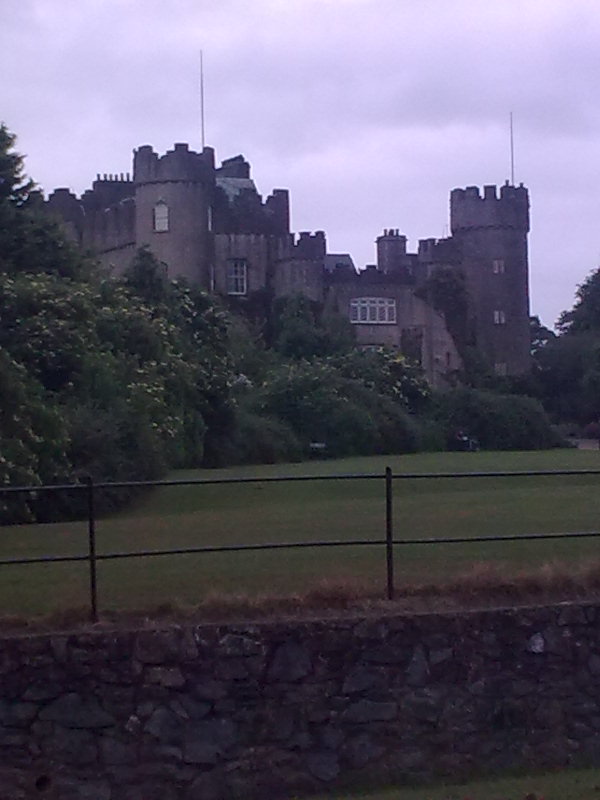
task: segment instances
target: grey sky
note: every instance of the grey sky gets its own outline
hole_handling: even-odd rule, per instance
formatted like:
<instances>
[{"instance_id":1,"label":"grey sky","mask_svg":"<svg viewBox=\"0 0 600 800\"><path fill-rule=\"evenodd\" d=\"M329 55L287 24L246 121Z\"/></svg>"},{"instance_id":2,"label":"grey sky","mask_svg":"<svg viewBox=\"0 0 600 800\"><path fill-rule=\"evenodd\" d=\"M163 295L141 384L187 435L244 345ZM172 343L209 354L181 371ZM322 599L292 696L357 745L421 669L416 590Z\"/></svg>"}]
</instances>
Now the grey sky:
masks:
<instances>
[{"instance_id":1,"label":"grey sky","mask_svg":"<svg viewBox=\"0 0 600 800\"><path fill-rule=\"evenodd\" d=\"M532 205L530 248L532 310L551 326L561 310L571 307L575 288L600 261L600 104L597 100L600 71L600 2L591 0L292 0L0 0L0 117L19 137L19 150L27 155L27 172L47 190L66 185L81 193L98 173L130 171L132 149L147 142L162 152L181 140L199 148L199 49L204 49L206 89L206 138L222 159L241 152L251 161L258 188L264 195L277 186L291 189L293 229L325 229L331 251L350 251L359 267L374 260L374 240L384 227L400 228L414 247L418 238L446 234L449 190L457 186L503 183L509 175L508 112L515 114L516 179L529 187Z\"/></svg>"}]
</instances>

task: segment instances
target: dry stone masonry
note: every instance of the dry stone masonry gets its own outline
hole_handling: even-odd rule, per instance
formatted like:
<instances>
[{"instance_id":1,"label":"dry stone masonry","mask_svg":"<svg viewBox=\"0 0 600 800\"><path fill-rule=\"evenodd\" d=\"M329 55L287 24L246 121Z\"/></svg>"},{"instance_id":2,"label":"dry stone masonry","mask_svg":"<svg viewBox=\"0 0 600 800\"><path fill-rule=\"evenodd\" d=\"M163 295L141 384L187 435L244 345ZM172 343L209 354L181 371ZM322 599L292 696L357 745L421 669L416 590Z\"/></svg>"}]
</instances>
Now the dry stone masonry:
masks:
<instances>
[{"instance_id":1,"label":"dry stone masonry","mask_svg":"<svg viewBox=\"0 0 600 800\"><path fill-rule=\"evenodd\" d=\"M66 800L212 800L242 797L277 798L372 780L428 780L441 773L457 775L507 768L599 762L600 758L600 606L562 605L548 608L497 610L467 613L212 626L6 637L0 641L0 796L5 800L39 797Z\"/></svg>"}]
</instances>

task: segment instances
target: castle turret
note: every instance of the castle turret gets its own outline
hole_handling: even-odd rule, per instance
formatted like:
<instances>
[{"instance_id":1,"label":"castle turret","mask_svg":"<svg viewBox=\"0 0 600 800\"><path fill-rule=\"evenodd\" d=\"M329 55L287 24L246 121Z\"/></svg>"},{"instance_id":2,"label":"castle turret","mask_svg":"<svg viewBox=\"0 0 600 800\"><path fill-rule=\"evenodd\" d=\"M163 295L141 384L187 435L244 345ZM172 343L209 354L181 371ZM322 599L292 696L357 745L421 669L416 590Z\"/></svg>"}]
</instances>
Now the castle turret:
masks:
<instances>
[{"instance_id":1,"label":"castle turret","mask_svg":"<svg viewBox=\"0 0 600 800\"><path fill-rule=\"evenodd\" d=\"M398 229L384 229L383 234L378 237L376 241L377 255L377 266L379 270L385 274L393 274L409 282L412 277L412 265L413 257L407 254L407 237L401 234Z\"/></svg>"},{"instance_id":2,"label":"castle turret","mask_svg":"<svg viewBox=\"0 0 600 800\"><path fill-rule=\"evenodd\" d=\"M499 374L518 374L527 371L530 363L529 322L528 267L529 198L527 190L522 184L516 187L506 183L500 190L499 196L495 185L484 186L482 195L477 187L452 190L450 200L450 220L453 240L456 244L471 300L478 349L485 353Z\"/></svg>"},{"instance_id":3,"label":"castle turret","mask_svg":"<svg viewBox=\"0 0 600 800\"><path fill-rule=\"evenodd\" d=\"M174 149L159 157L150 146L143 146L134 151L134 171L136 214L136 231L135 238L138 246L148 244L158 259L166 263L170 277L182 276L194 283L209 286L209 266L212 254L211 218L215 181L214 154L211 148L205 148L202 153L190 151L187 144L176 144Z\"/></svg>"},{"instance_id":4,"label":"castle turret","mask_svg":"<svg viewBox=\"0 0 600 800\"><path fill-rule=\"evenodd\" d=\"M377 265L380 270L386 274L396 271L400 266L406 254L407 248L407 240L406 236L400 234L398 229L384 229L383 234L378 237L376 241L377 255Z\"/></svg>"}]
</instances>

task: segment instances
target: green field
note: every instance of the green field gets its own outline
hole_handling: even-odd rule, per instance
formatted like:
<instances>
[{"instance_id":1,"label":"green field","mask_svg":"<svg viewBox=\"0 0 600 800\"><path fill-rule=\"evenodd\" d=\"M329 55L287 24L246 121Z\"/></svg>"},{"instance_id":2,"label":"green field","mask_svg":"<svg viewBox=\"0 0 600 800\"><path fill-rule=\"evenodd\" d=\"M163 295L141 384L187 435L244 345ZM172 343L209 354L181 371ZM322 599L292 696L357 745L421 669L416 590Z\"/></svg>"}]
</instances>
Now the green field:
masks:
<instances>
[{"instance_id":1,"label":"green field","mask_svg":"<svg viewBox=\"0 0 600 800\"><path fill-rule=\"evenodd\" d=\"M319 797L318 800L393 800L526 800L597 800L600 796L600 769L570 769L531 776L511 777L473 781L467 784L412 788L398 788L362 793L344 793Z\"/></svg>"},{"instance_id":2,"label":"green field","mask_svg":"<svg viewBox=\"0 0 600 800\"><path fill-rule=\"evenodd\" d=\"M384 477L378 480L330 481L160 488L150 491L124 513L97 521L98 552L232 544L362 538L380 540L385 534ZM192 604L213 594L273 595L303 592L325 581L382 594L385 586L385 553L381 546L358 547L172 556L99 562L99 601L102 609L149 608L171 601ZM394 530L396 538L538 533L600 529L600 476L481 479L398 480L394 482ZM544 452L418 454L173 473L172 478L368 473L382 476L387 464L397 473L504 470L600 468L600 452L563 449ZM397 547L395 560L398 588L414 583L440 582L470 570L474 564L492 564L508 575L555 561L574 566L595 559L600 547L598 538L577 541L477 543ZM0 608L3 614L37 614L86 604L87 570L85 563L1 567ZM0 558L86 553L87 525L81 522L3 527L0 536Z\"/></svg>"}]
</instances>

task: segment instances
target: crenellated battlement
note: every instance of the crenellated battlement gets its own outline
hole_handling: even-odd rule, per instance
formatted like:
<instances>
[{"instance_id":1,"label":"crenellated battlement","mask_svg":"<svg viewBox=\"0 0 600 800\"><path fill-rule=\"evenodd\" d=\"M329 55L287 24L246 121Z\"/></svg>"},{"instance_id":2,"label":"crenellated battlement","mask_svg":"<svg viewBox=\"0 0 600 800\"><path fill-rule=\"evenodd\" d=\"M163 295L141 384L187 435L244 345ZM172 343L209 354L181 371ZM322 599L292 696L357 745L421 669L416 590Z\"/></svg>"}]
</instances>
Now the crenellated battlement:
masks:
<instances>
[{"instance_id":1,"label":"crenellated battlement","mask_svg":"<svg viewBox=\"0 0 600 800\"><path fill-rule=\"evenodd\" d=\"M136 184L151 183L161 181L184 181L213 183L214 177L214 149L206 146L201 153L190 150L188 143L177 143L172 150L167 151L163 156L159 156L150 145L144 145L134 150L133 180Z\"/></svg>"},{"instance_id":2,"label":"crenellated battlement","mask_svg":"<svg viewBox=\"0 0 600 800\"><path fill-rule=\"evenodd\" d=\"M293 247L293 258L308 260L324 259L326 252L326 239L324 231L317 231L313 233L303 231L298 233L298 238Z\"/></svg>"},{"instance_id":3,"label":"crenellated battlement","mask_svg":"<svg viewBox=\"0 0 600 800\"><path fill-rule=\"evenodd\" d=\"M495 185L487 185L483 187L483 194L477 186L453 189L450 196L450 218L452 234L464 229L497 227L518 229L527 232L529 228L529 201L528 192L524 185L514 186L507 182L498 190Z\"/></svg>"}]
</instances>

